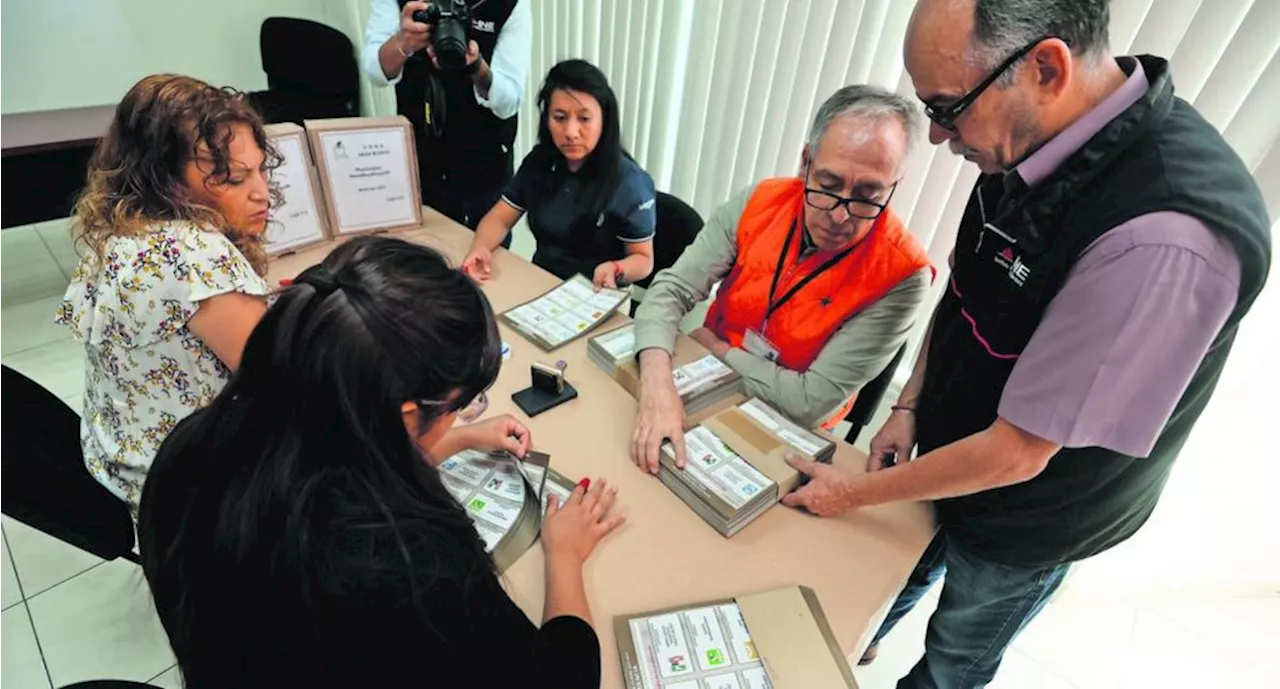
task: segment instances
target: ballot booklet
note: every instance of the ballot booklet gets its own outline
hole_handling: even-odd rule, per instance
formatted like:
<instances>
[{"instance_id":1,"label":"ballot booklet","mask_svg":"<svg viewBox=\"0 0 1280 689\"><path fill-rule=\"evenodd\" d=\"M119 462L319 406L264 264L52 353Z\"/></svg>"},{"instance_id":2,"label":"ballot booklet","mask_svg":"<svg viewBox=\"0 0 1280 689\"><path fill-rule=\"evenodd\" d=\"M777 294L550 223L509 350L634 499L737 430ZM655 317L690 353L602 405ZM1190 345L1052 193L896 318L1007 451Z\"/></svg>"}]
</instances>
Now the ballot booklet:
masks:
<instances>
[{"instance_id":1,"label":"ballot booklet","mask_svg":"<svg viewBox=\"0 0 1280 689\"><path fill-rule=\"evenodd\" d=\"M604 288L597 291L590 280L581 275L576 275L540 296L501 314L502 320L545 351L551 351L586 334L612 316L629 298L629 290Z\"/></svg>"},{"instance_id":2,"label":"ballot booklet","mask_svg":"<svg viewBox=\"0 0 1280 689\"><path fill-rule=\"evenodd\" d=\"M544 488L553 472L549 468L549 455L529 450L522 460L504 452L489 454L471 450L466 450L445 460L437 467L440 478L445 487L466 510L500 573L512 565L535 541L540 529L541 501Z\"/></svg>"},{"instance_id":3,"label":"ballot booklet","mask_svg":"<svg viewBox=\"0 0 1280 689\"><path fill-rule=\"evenodd\" d=\"M670 443L664 444L657 478L726 538L732 536L765 512L799 484L802 475L784 461L789 454L828 464L835 453L834 441L801 427L761 401L755 398L713 416L684 434L687 461L683 470L676 467L674 448Z\"/></svg>"},{"instance_id":4,"label":"ballot booklet","mask_svg":"<svg viewBox=\"0 0 1280 689\"><path fill-rule=\"evenodd\" d=\"M588 338L588 358L612 377L616 376L618 369L634 360L635 350L634 324L627 325Z\"/></svg>"},{"instance_id":5,"label":"ballot booklet","mask_svg":"<svg viewBox=\"0 0 1280 689\"><path fill-rule=\"evenodd\" d=\"M742 596L615 618L614 626L626 689L856 689L857 685L813 591L805 587L793 586Z\"/></svg>"},{"instance_id":6,"label":"ballot booklet","mask_svg":"<svg viewBox=\"0 0 1280 689\"><path fill-rule=\"evenodd\" d=\"M688 338L678 337L673 358L673 382L682 402L687 417L693 417L706 410L714 408L741 392L741 376L729 366L699 347ZM634 323L588 338L588 357L638 399L640 389L638 364L635 360Z\"/></svg>"}]
</instances>

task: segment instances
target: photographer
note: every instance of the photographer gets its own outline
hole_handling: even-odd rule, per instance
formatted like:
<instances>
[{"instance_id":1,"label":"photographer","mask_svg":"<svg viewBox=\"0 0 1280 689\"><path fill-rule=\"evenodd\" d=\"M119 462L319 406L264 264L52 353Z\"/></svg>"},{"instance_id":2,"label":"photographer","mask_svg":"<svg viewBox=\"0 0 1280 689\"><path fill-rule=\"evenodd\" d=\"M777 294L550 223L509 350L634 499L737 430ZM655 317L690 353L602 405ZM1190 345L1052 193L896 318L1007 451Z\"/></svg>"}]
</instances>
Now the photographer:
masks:
<instances>
[{"instance_id":1,"label":"photographer","mask_svg":"<svg viewBox=\"0 0 1280 689\"><path fill-rule=\"evenodd\" d=\"M395 85L398 111L414 125L423 202L472 229L496 202L513 172L513 146L531 53L532 25L530 4L516 0L437 0L433 3L401 0L373 0L362 53L362 69L375 85ZM437 50L437 33L442 41L452 36L465 35L465 42L443 55Z\"/></svg>"}]
</instances>

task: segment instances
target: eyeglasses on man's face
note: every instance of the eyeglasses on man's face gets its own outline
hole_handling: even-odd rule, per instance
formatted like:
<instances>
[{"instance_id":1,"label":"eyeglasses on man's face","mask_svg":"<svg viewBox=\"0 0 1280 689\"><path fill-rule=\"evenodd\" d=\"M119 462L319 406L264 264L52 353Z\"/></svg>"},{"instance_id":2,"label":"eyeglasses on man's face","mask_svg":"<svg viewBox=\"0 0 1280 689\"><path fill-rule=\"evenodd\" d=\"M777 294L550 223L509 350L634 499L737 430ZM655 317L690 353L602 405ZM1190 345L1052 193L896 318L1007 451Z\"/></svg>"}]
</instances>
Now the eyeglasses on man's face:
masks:
<instances>
[{"instance_id":1,"label":"eyeglasses on man's face","mask_svg":"<svg viewBox=\"0 0 1280 689\"><path fill-rule=\"evenodd\" d=\"M949 131L955 131L956 121L982 94L1016 63L1042 42L1059 37L1051 35L1045 35L1022 47L1010 55L974 88L954 102L941 105L923 101L924 110L927 117L940 127Z\"/></svg>"},{"instance_id":2,"label":"eyeglasses on man's face","mask_svg":"<svg viewBox=\"0 0 1280 689\"><path fill-rule=\"evenodd\" d=\"M818 210L831 212L842 205L851 217L864 220L875 220L879 218L888 206L897 187L897 181L892 185L885 200L881 202L864 197L843 197L824 190L807 187L810 174L810 164L805 165L805 179L804 198L807 205Z\"/></svg>"}]
</instances>

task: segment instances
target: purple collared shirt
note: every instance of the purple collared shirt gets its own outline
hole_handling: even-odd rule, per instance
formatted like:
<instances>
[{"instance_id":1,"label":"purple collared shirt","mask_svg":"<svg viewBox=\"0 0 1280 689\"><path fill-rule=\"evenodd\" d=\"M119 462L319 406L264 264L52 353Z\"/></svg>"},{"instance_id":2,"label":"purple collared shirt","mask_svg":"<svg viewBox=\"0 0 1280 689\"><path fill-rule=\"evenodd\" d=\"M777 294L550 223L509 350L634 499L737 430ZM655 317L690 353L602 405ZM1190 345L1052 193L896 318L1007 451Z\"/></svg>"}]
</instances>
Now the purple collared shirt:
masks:
<instances>
[{"instance_id":1,"label":"purple collared shirt","mask_svg":"<svg viewBox=\"0 0 1280 689\"><path fill-rule=\"evenodd\" d=\"M1074 266L1015 365L1003 391L998 412L1008 423L1065 447L1098 446L1132 456L1147 456L1209 347L1237 302L1241 265L1233 247L1193 216L1175 212L1157 212L1138 216L1107 231L1086 250ZM1108 123L1144 95L1150 86L1140 62L1130 56L1117 59L1130 76L1119 89L1017 166L1016 171L1029 186L1037 185Z\"/></svg>"}]
</instances>

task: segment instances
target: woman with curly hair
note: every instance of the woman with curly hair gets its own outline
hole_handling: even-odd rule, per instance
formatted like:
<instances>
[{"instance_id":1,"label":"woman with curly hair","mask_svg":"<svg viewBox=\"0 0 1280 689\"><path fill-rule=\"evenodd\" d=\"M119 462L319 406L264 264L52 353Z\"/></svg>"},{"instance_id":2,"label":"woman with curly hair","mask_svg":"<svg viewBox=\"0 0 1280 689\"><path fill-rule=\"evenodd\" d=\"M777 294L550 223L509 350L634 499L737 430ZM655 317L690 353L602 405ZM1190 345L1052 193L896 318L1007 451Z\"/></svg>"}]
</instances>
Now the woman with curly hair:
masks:
<instances>
[{"instance_id":1,"label":"woman with curly hair","mask_svg":"<svg viewBox=\"0 0 1280 689\"><path fill-rule=\"evenodd\" d=\"M265 313L268 290L263 235L271 206L280 198L267 177L281 160L264 133L262 121L239 93L184 76L158 75L142 78L123 98L90 164L87 184L73 211L72 227L77 241L86 249L54 320L70 327L87 351L81 435L85 461L91 474L136 510L145 475L161 442L178 422L216 397L238 365L247 337Z\"/></svg>"}]
</instances>

